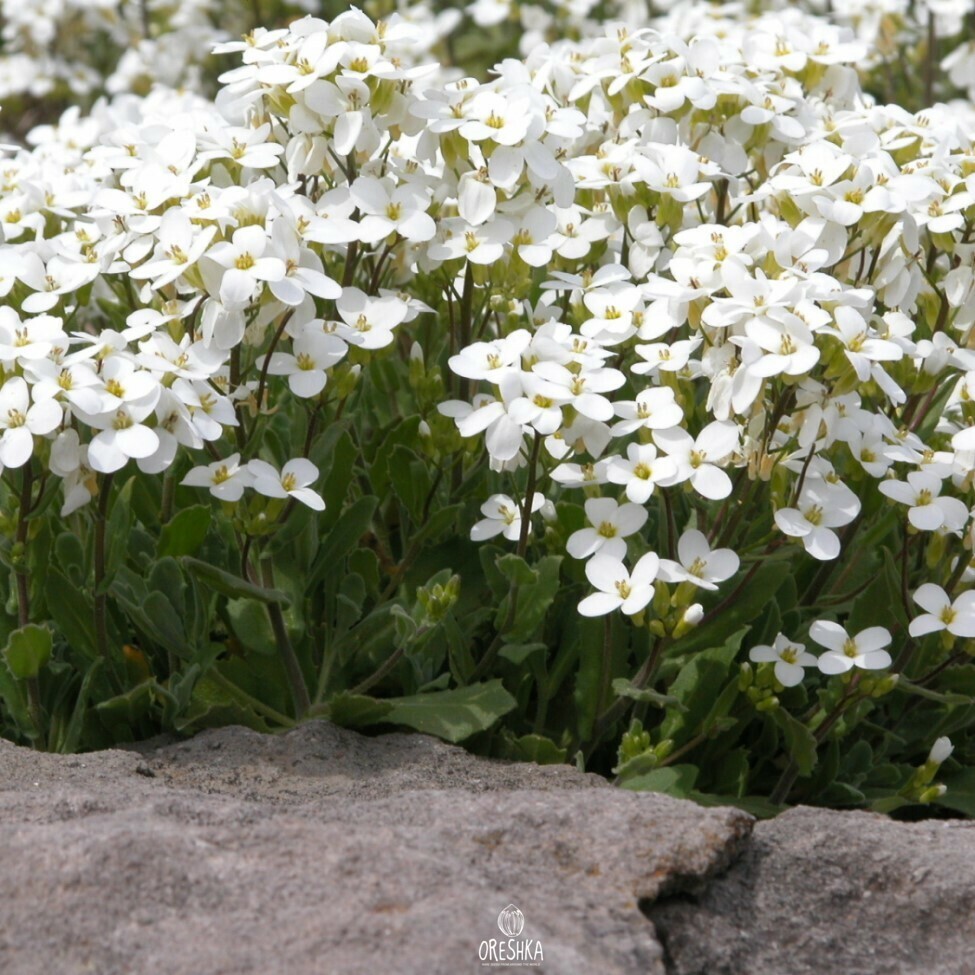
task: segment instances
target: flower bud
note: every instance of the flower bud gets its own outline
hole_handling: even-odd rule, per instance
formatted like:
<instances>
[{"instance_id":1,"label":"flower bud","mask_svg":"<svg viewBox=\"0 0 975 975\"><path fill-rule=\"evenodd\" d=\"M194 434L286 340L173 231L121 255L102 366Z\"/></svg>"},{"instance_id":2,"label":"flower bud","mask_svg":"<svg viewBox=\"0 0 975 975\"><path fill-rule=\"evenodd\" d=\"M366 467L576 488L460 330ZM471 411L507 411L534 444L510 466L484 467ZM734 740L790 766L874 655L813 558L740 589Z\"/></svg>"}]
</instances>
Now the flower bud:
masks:
<instances>
[{"instance_id":1,"label":"flower bud","mask_svg":"<svg viewBox=\"0 0 975 975\"><path fill-rule=\"evenodd\" d=\"M936 784L921 792L918 798L918 802L922 804L928 804L944 795L947 791L947 787L942 784Z\"/></svg>"},{"instance_id":2,"label":"flower bud","mask_svg":"<svg viewBox=\"0 0 975 975\"><path fill-rule=\"evenodd\" d=\"M698 625L703 617L703 606L699 603L694 603L685 610L676 626L675 625L673 636L677 640Z\"/></svg>"},{"instance_id":3,"label":"flower bud","mask_svg":"<svg viewBox=\"0 0 975 975\"><path fill-rule=\"evenodd\" d=\"M952 754L954 747L947 736L942 736L936 740L931 749L929 756L928 761L940 765Z\"/></svg>"}]
</instances>

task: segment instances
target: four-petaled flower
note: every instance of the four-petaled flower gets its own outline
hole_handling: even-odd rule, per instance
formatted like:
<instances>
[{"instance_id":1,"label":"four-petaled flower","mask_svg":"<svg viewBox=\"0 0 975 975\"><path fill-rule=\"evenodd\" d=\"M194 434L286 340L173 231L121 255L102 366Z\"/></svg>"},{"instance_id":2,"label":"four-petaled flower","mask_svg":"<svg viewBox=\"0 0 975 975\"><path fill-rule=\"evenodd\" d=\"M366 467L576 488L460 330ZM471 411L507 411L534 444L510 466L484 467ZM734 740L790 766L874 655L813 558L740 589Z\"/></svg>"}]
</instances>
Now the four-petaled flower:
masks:
<instances>
[{"instance_id":1,"label":"four-petaled flower","mask_svg":"<svg viewBox=\"0 0 975 975\"><path fill-rule=\"evenodd\" d=\"M891 643L892 635L886 628L879 626L870 627L851 637L845 628L832 621L816 620L810 628L810 637L828 650L818 660L819 669L825 674L832 675L845 673L855 667L867 670L879 670L890 666L892 658L885 648Z\"/></svg>"},{"instance_id":2,"label":"four-petaled flower","mask_svg":"<svg viewBox=\"0 0 975 975\"><path fill-rule=\"evenodd\" d=\"M805 645L790 640L780 632L775 638L772 645L757 645L749 650L749 660L758 663L774 663L774 673L777 680L785 687L797 686L804 678L804 668L817 666L817 658L805 650Z\"/></svg>"}]
</instances>

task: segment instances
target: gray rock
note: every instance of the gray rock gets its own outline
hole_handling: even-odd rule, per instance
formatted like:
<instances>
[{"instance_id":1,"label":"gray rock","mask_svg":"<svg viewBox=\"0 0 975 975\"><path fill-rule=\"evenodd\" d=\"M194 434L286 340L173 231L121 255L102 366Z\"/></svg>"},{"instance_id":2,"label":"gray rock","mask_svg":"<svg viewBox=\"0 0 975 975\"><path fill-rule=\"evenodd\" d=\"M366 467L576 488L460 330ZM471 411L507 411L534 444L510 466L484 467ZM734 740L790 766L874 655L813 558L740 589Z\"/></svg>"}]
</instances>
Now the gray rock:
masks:
<instances>
[{"instance_id":1,"label":"gray rock","mask_svg":"<svg viewBox=\"0 0 975 975\"><path fill-rule=\"evenodd\" d=\"M665 899L646 908L666 949L669 975L975 975L975 823L955 820L899 824L877 814L796 808L771 821L757 823L745 854L725 876L710 883L701 895Z\"/></svg>"},{"instance_id":2,"label":"gray rock","mask_svg":"<svg viewBox=\"0 0 975 975\"><path fill-rule=\"evenodd\" d=\"M678 891L700 891L740 855L751 829L751 818L733 809L703 809L662 796L626 793L570 769L490 762L422 736L363 737L317 721L280 737L263 737L239 727L206 733L187 743L66 757L37 754L0 741L0 849L4 894L0 908L0 971L5 975L139 975L156 970L171 975L455 975L483 970L478 955L481 941L507 940L497 926L499 911L516 904L526 919L521 937L541 942L545 962L536 970L561 975L665 974L662 951L639 905Z\"/></svg>"}]
</instances>

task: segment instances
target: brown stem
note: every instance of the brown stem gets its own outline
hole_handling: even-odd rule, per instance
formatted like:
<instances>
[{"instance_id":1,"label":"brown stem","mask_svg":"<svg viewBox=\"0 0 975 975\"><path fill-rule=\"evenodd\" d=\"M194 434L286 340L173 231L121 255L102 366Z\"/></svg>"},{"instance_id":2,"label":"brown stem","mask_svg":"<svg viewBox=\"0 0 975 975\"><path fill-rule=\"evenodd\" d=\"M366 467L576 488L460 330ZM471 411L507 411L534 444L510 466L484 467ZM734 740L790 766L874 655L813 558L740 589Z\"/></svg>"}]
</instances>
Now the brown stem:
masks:
<instances>
[{"instance_id":1,"label":"brown stem","mask_svg":"<svg viewBox=\"0 0 975 975\"><path fill-rule=\"evenodd\" d=\"M283 317L280 324L272 338L270 343L261 368L256 396L258 412L262 407L263 397L267 382L270 359L287 326L294 312L290 310Z\"/></svg>"}]
</instances>

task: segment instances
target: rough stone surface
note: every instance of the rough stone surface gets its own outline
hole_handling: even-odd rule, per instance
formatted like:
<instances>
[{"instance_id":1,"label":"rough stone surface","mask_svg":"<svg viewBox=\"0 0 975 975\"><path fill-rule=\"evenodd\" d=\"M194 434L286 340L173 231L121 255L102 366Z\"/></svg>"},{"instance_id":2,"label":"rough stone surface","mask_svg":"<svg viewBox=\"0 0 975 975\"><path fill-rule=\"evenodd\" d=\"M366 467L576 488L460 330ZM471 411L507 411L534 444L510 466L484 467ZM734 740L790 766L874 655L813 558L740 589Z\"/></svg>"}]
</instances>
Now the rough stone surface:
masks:
<instances>
[{"instance_id":1,"label":"rough stone surface","mask_svg":"<svg viewBox=\"0 0 975 975\"><path fill-rule=\"evenodd\" d=\"M724 877L714 880L700 896L666 899L646 908L666 949L667 975L975 975L975 823L956 820L899 824L879 815L799 808L756 826L745 854Z\"/></svg>"},{"instance_id":2,"label":"rough stone surface","mask_svg":"<svg viewBox=\"0 0 975 975\"><path fill-rule=\"evenodd\" d=\"M509 902L519 906L526 919L523 937L542 942L545 963L537 970L558 975L665 975L662 950L639 905L678 891L700 891L741 854L753 822L735 809L704 809L662 796L627 793L569 769L491 763L422 736L362 737L317 721L280 737L263 737L239 727L208 732L187 743L67 757L40 755L0 741L0 849L4 894L0 904L0 971L5 975L138 975L157 971L172 975L451 975L481 971L479 943L500 935L497 915Z\"/></svg>"}]
</instances>

